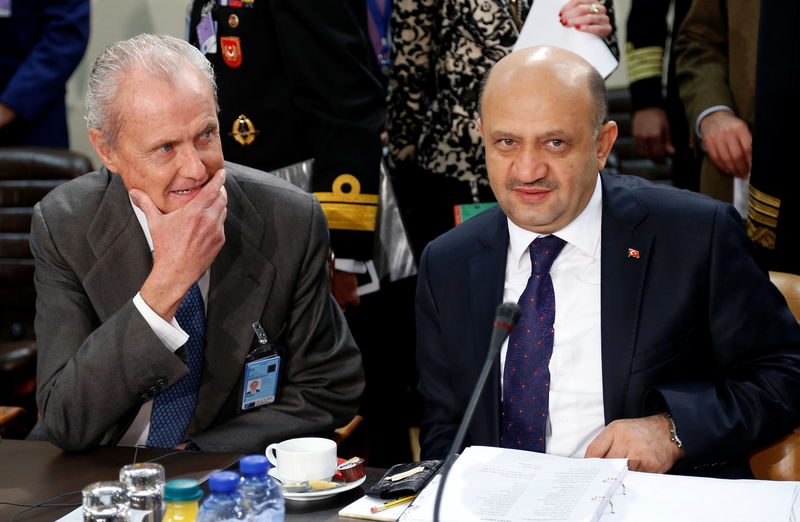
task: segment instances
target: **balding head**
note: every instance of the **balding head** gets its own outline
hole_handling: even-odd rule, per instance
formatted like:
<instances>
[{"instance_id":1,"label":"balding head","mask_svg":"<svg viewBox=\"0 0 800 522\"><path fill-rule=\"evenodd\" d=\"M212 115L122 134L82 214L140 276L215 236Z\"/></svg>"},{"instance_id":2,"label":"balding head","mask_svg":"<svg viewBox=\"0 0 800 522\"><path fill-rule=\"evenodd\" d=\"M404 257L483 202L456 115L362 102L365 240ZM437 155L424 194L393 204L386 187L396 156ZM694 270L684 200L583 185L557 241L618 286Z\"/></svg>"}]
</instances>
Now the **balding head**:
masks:
<instances>
[{"instance_id":1,"label":"balding head","mask_svg":"<svg viewBox=\"0 0 800 522\"><path fill-rule=\"evenodd\" d=\"M521 227L542 234L555 233L573 221L589 203L597 185L597 173L604 167L617 133L615 122L606 122L607 106L603 80L591 65L575 54L558 48L546 47L533 47L513 53L497 63L489 75L482 95L479 127L484 140L487 170L492 189L501 207L512 222Z\"/></svg>"},{"instance_id":2,"label":"balding head","mask_svg":"<svg viewBox=\"0 0 800 522\"><path fill-rule=\"evenodd\" d=\"M535 46L512 53L499 61L490 71L483 83L479 105L481 115L487 89L495 83L500 92L505 92L508 85L516 81L531 85L541 82L547 82L553 85L562 85L565 89L584 90L591 96L593 108L591 121L595 136L608 117L608 103L604 79L592 65L576 54L561 48L546 46Z\"/></svg>"}]
</instances>

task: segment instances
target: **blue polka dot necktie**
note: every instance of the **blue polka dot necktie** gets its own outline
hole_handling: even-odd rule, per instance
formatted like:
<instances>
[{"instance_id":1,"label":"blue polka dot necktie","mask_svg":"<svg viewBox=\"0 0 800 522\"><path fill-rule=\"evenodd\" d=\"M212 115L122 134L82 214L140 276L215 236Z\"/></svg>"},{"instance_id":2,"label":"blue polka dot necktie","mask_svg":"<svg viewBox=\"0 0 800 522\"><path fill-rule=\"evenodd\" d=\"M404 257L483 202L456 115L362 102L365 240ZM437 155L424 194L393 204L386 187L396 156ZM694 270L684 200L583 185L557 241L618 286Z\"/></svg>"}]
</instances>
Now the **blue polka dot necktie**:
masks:
<instances>
[{"instance_id":1,"label":"blue polka dot necktie","mask_svg":"<svg viewBox=\"0 0 800 522\"><path fill-rule=\"evenodd\" d=\"M555 236L538 237L529 247L532 266L531 275L518 303L522 312L521 318L509 339L504 369L501 432L501 447L544 452L547 417L548 416L550 379L549 364L553 347L555 308L554 290L549 270L565 244L563 240Z\"/></svg>"},{"instance_id":2,"label":"blue polka dot necktie","mask_svg":"<svg viewBox=\"0 0 800 522\"><path fill-rule=\"evenodd\" d=\"M184 434L195 407L203 361L206 325L203 298L196 282L181 303L175 315L178 324L190 337L184 345L190 372L176 383L155 396L150 421L150 427L147 443L150 447L172 448L184 442Z\"/></svg>"}]
</instances>

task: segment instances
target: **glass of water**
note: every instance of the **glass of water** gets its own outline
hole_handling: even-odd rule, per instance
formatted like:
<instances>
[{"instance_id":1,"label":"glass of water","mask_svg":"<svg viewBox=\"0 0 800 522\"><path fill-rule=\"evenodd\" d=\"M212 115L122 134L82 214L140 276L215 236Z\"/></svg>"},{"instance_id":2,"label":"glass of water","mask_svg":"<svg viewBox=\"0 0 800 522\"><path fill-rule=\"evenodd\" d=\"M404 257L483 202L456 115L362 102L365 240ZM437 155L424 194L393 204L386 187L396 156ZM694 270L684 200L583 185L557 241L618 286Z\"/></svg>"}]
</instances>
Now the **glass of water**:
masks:
<instances>
[{"instance_id":1,"label":"glass of water","mask_svg":"<svg viewBox=\"0 0 800 522\"><path fill-rule=\"evenodd\" d=\"M120 470L120 481L126 488L131 510L144 511L141 521L146 522L161 522L164 512L164 500L165 472L162 465L155 463L139 463L124 466Z\"/></svg>"},{"instance_id":2,"label":"glass of water","mask_svg":"<svg viewBox=\"0 0 800 522\"><path fill-rule=\"evenodd\" d=\"M90 484L82 490L83 498L83 522L129 522L129 507L126 487L118 481L104 481Z\"/></svg>"}]
</instances>

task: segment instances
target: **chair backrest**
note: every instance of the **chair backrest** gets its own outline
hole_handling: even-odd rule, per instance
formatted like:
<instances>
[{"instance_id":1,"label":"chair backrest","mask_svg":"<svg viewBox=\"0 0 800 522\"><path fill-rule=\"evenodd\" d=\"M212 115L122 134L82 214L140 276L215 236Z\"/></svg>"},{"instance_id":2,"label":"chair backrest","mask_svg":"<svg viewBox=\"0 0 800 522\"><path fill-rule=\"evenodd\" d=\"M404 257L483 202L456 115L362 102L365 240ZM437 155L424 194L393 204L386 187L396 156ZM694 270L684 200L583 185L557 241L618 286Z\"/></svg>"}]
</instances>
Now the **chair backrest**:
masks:
<instances>
[{"instance_id":1,"label":"chair backrest","mask_svg":"<svg viewBox=\"0 0 800 522\"><path fill-rule=\"evenodd\" d=\"M793 432L776 442L753 453L750 457L750 465L756 479L800 481L800 428L796 428ZM800 322L800 275L780 272L770 272L770 279L783 295L796 319Z\"/></svg>"},{"instance_id":2,"label":"chair backrest","mask_svg":"<svg viewBox=\"0 0 800 522\"><path fill-rule=\"evenodd\" d=\"M771 282L780 290L787 302L789 308L799 323L800 321L800 275L782 272L769 272Z\"/></svg>"},{"instance_id":3,"label":"chair backrest","mask_svg":"<svg viewBox=\"0 0 800 522\"><path fill-rule=\"evenodd\" d=\"M83 155L69 150L19 147L0 147L0 405L24 408L29 414L23 417L14 417L18 426L13 433L24 436L35 420L36 405L35 398L36 347L33 328L35 312L34 261L29 246L31 219L34 205L51 190L60 184L92 170L91 161ZM4 436L11 436L7 425L3 430Z\"/></svg>"},{"instance_id":4,"label":"chair backrest","mask_svg":"<svg viewBox=\"0 0 800 522\"><path fill-rule=\"evenodd\" d=\"M34 311L33 260L28 244L33 206L51 190L60 184L92 170L91 162L84 155L64 149L30 148L26 147L0 147L0 340L33 337L29 327L32 323Z\"/></svg>"}]
</instances>

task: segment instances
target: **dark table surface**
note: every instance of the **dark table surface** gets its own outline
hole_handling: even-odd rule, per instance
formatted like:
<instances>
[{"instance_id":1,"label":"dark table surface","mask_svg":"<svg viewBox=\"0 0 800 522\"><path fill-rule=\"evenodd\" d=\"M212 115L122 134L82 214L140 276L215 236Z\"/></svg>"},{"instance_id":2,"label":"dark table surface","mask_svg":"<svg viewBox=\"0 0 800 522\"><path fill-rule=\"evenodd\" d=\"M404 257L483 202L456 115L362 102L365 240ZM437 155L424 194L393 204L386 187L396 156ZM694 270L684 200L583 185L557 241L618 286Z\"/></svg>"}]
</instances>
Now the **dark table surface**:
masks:
<instances>
[{"instance_id":1,"label":"dark table surface","mask_svg":"<svg viewBox=\"0 0 800 522\"><path fill-rule=\"evenodd\" d=\"M18 516L16 522L53 521L73 511L81 501L80 489L93 482L103 480L117 480L120 468L125 464L155 460L165 467L167 481L177 478L192 478L202 481L213 471L229 468L235 469L235 464L243 455L232 453L192 452L171 452L167 450L139 449L124 447L110 447L75 453L65 452L50 443L2 439L0 443L0 502L11 502L23 504L36 504L61 494L74 492L57 501L77 505L33 509ZM367 479L361 486L326 499L303 502L286 499L286 521L317 521L354 520L337 516L339 510L364 495L365 490L382 476L384 469L367 468ZM0 521L6 521L24 508L0 503Z\"/></svg>"}]
</instances>

